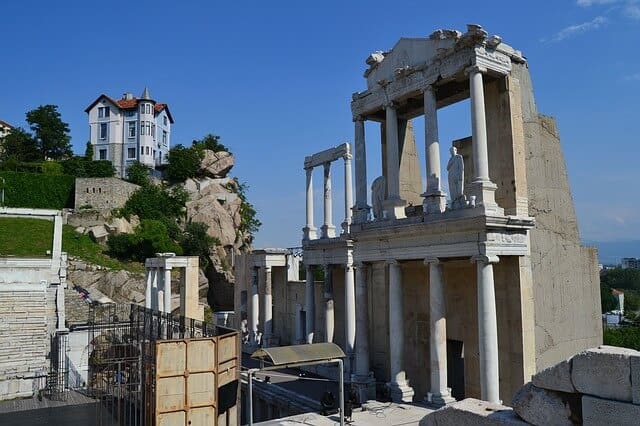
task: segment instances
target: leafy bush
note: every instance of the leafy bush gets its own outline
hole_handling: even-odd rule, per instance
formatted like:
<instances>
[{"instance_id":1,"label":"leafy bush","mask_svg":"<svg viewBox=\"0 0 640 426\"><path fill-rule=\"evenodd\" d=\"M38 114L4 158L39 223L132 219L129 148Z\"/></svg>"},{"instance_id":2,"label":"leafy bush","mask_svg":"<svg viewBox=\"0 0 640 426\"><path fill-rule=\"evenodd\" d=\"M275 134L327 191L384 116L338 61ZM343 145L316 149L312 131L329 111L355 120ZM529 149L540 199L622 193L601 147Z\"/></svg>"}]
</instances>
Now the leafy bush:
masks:
<instances>
[{"instance_id":1,"label":"leafy bush","mask_svg":"<svg viewBox=\"0 0 640 426\"><path fill-rule=\"evenodd\" d=\"M262 224L257 218L257 213L253 205L248 200L246 193L248 186L246 183L239 183L236 179L237 193L242 202L240 209L241 221L239 229L243 233L252 235L256 233Z\"/></svg>"},{"instance_id":2,"label":"leafy bush","mask_svg":"<svg viewBox=\"0 0 640 426\"><path fill-rule=\"evenodd\" d=\"M605 328L603 331L603 344L608 345L640 350L640 327L632 326L627 327L611 328Z\"/></svg>"},{"instance_id":3,"label":"leafy bush","mask_svg":"<svg viewBox=\"0 0 640 426\"><path fill-rule=\"evenodd\" d=\"M60 163L53 161L47 161L42 164L42 173L52 175L62 175L64 171L62 166Z\"/></svg>"},{"instance_id":4,"label":"leafy bush","mask_svg":"<svg viewBox=\"0 0 640 426\"><path fill-rule=\"evenodd\" d=\"M208 225L200 222L189 222L181 238L181 245L184 255L195 256L199 256L201 267L206 267L210 259L208 259L210 248L215 245L219 244L218 240L212 237L207 234Z\"/></svg>"},{"instance_id":5,"label":"leafy bush","mask_svg":"<svg viewBox=\"0 0 640 426\"><path fill-rule=\"evenodd\" d=\"M150 170L149 167L137 161L128 167L127 172L127 180L132 183L142 186L146 186L150 183L149 174Z\"/></svg>"},{"instance_id":6,"label":"leafy bush","mask_svg":"<svg viewBox=\"0 0 640 426\"><path fill-rule=\"evenodd\" d=\"M4 178L4 205L10 207L37 208L53 209L72 208L74 204L74 195L75 177L66 175L55 175L9 172L0 172L0 178Z\"/></svg>"},{"instance_id":7,"label":"leafy bush","mask_svg":"<svg viewBox=\"0 0 640 426\"><path fill-rule=\"evenodd\" d=\"M111 162L107 160L97 160L95 161L89 160L84 157L75 156L61 162L64 173L70 175L77 177L111 177L114 175L115 171Z\"/></svg>"},{"instance_id":8,"label":"leafy bush","mask_svg":"<svg viewBox=\"0 0 640 426\"><path fill-rule=\"evenodd\" d=\"M192 147L196 148L199 151L205 150L209 150L215 152L225 151L230 152L228 148L220 142L220 137L212 134L208 134L199 140L192 140Z\"/></svg>"},{"instance_id":9,"label":"leafy bush","mask_svg":"<svg viewBox=\"0 0 640 426\"><path fill-rule=\"evenodd\" d=\"M184 205L188 199L188 195L184 189L179 187L174 187L171 191L167 191L160 187L155 185L148 185L142 187L133 193L120 212L123 216L128 217L135 214L141 219L146 219L163 220L166 218L173 219L182 217L184 213Z\"/></svg>"},{"instance_id":10,"label":"leafy bush","mask_svg":"<svg viewBox=\"0 0 640 426\"><path fill-rule=\"evenodd\" d=\"M149 257L155 257L156 253L161 252L173 252L179 255L182 254L182 248L169 237L168 231L166 226L162 221L156 220L142 220L140 226L137 227L134 234L123 234L111 236L107 243L111 255L123 260L134 260L142 262Z\"/></svg>"},{"instance_id":11,"label":"leafy bush","mask_svg":"<svg viewBox=\"0 0 640 426\"><path fill-rule=\"evenodd\" d=\"M201 152L194 148L187 148L181 145L177 145L168 152L168 164L166 168L166 174L168 179L173 182L183 182L188 178L194 177L197 175L200 165L202 157Z\"/></svg>"}]
</instances>

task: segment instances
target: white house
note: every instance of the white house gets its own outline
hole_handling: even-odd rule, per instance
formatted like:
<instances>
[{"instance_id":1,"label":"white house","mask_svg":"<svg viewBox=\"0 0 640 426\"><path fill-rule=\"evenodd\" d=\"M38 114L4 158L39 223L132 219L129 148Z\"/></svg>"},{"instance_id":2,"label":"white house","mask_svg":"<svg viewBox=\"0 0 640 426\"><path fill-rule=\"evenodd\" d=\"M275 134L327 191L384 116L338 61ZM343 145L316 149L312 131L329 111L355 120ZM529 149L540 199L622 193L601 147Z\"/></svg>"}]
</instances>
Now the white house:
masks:
<instances>
[{"instance_id":1,"label":"white house","mask_svg":"<svg viewBox=\"0 0 640 426\"><path fill-rule=\"evenodd\" d=\"M121 99L115 100L103 93L85 109L89 116L90 139L93 149L93 160L110 160L115 168L117 176L125 178L129 165L137 161L154 169L158 166L166 163L170 142L171 126L174 122L167 104L159 103L152 99L149 90L145 88L140 98L136 98L130 93L124 93Z\"/></svg>"}]
</instances>

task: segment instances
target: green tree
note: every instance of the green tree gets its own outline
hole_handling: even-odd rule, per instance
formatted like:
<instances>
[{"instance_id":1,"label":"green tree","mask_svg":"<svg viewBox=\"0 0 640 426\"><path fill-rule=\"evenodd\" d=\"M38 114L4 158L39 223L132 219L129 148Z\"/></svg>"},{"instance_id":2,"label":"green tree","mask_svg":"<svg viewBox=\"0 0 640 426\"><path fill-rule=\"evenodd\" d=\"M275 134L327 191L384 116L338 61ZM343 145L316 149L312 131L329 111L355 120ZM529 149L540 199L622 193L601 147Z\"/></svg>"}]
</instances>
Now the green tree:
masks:
<instances>
[{"instance_id":1,"label":"green tree","mask_svg":"<svg viewBox=\"0 0 640 426\"><path fill-rule=\"evenodd\" d=\"M608 312L617 308L617 301L615 297L611 294L611 288L606 284L601 283L601 299L602 313Z\"/></svg>"},{"instance_id":2,"label":"green tree","mask_svg":"<svg viewBox=\"0 0 640 426\"><path fill-rule=\"evenodd\" d=\"M150 183L149 174L150 170L149 167L137 161L131 164L127 170L127 180L132 183L142 186L146 186Z\"/></svg>"},{"instance_id":3,"label":"green tree","mask_svg":"<svg viewBox=\"0 0 640 426\"><path fill-rule=\"evenodd\" d=\"M241 223L239 230L244 233L253 236L259 229L262 224L260 220L257 219L257 213L253 205L248 200L246 193L249 187L246 183L239 183L236 178L237 193L242 202L240 208Z\"/></svg>"},{"instance_id":4,"label":"green tree","mask_svg":"<svg viewBox=\"0 0 640 426\"><path fill-rule=\"evenodd\" d=\"M14 128L4 139L4 148L2 154L2 160L5 161L11 158L17 162L25 162L36 161L41 159L37 144L33 136L21 128Z\"/></svg>"},{"instance_id":5,"label":"green tree","mask_svg":"<svg viewBox=\"0 0 640 426\"><path fill-rule=\"evenodd\" d=\"M136 228L134 234L123 234L111 236L107 242L110 254L122 260L133 260L142 262L149 257L154 257L157 252L173 252L179 255L182 254L182 248L170 238L166 225L161 220L150 220L146 219L141 221L140 226Z\"/></svg>"},{"instance_id":6,"label":"green tree","mask_svg":"<svg viewBox=\"0 0 640 426\"><path fill-rule=\"evenodd\" d=\"M166 174L168 179L173 182L183 182L188 178L194 177L197 175L201 162L201 154L196 148L187 148L182 145L177 145L168 152L168 164L166 170Z\"/></svg>"},{"instance_id":7,"label":"green tree","mask_svg":"<svg viewBox=\"0 0 640 426\"><path fill-rule=\"evenodd\" d=\"M89 161L93 160L93 146L90 141L87 141L84 156L84 158Z\"/></svg>"},{"instance_id":8,"label":"green tree","mask_svg":"<svg viewBox=\"0 0 640 426\"><path fill-rule=\"evenodd\" d=\"M186 226L185 230L181 237L181 245L184 255L195 256L199 256L200 260L200 265L203 269L208 265L210 248L220 243L218 240L212 237L207 234L208 225L200 222L189 222Z\"/></svg>"},{"instance_id":9,"label":"green tree","mask_svg":"<svg viewBox=\"0 0 640 426\"><path fill-rule=\"evenodd\" d=\"M601 276L601 283L605 284L612 288L621 289L632 289L640 292L640 270L636 269L628 269L616 268L614 269L608 270Z\"/></svg>"},{"instance_id":10,"label":"green tree","mask_svg":"<svg viewBox=\"0 0 640 426\"><path fill-rule=\"evenodd\" d=\"M209 150L215 152L225 151L229 151L227 147L220 142L220 136L215 135L211 134L207 134L201 139L192 141L192 147L196 148L199 151L205 150Z\"/></svg>"},{"instance_id":11,"label":"green tree","mask_svg":"<svg viewBox=\"0 0 640 426\"><path fill-rule=\"evenodd\" d=\"M72 151L70 142L69 129L68 124L62 121L61 116L56 105L42 105L37 108L26 113L26 120L29 124L33 133L41 154L41 159L61 159L72 156Z\"/></svg>"}]
</instances>

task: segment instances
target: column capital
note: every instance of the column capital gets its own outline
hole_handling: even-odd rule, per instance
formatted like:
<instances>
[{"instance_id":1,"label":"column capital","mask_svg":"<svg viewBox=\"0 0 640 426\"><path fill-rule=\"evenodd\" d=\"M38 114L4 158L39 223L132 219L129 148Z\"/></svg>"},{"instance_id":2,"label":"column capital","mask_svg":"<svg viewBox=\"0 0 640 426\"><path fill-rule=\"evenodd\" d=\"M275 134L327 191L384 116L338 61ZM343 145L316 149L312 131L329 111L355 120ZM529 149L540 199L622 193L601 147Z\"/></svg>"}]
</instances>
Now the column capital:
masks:
<instances>
[{"instance_id":1,"label":"column capital","mask_svg":"<svg viewBox=\"0 0 640 426\"><path fill-rule=\"evenodd\" d=\"M358 122L362 122L366 121L366 118L361 115L357 115L352 117L352 121L357 123Z\"/></svg>"},{"instance_id":2,"label":"column capital","mask_svg":"<svg viewBox=\"0 0 640 426\"><path fill-rule=\"evenodd\" d=\"M329 169L330 169L331 165L331 163L332 162L328 161L324 163L323 162L323 167L325 171Z\"/></svg>"},{"instance_id":3,"label":"column capital","mask_svg":"<svg viewBox=\"0 0 640 426\"><path fill-rule=\"evenodd\" d=\"M269 273L272 269L272 266L270 265L265 265L261 266L265 271L269 271Z\"/></svg>"},{"instance_id":4,"label":"column capital","mask_svg":"<svg viewBox=\"0 0 640 426\"><path fill-rule=\"evenodd\" d=\"M345 163L346 162L352 159L353 157L353 155L349 152L348 152L346 153L341 157L344 159Z\"/></svg>"},{"instance_id":5,"label":"column capital","mask_svg":"<svg viewBox=\"0 0 640 426\"><path fill-rule=\"evenodd\" d=\"M352 263L349 263L345 264L345 270L354 270L356 266Z\"/></svg>"},{"instance_id":6,"label":"column capital","mask_svg":"<svg viewBox=\"0 0 640 426\"><path fill-rule=\"evenodd\" d=\"M383 107L386 109L390 109L388 108L395 110L398 106L398 105L395 101L391 100L383 103Z\"/></svg>"},{"instance_id":7,"label":"column capital","mask_svg":"<svg viewBox=\"0 0 640 426\"><path fill-rule=\"evenodd\" d=\"M435 257L428 257L424 259L423 262L426 265L435 264L437 265L442 263L442 262L439 258Z\"/></svg>"},{"instance_id":8,"label":"column capital","mask_svg":"<svg viewBox=\"0 0 640 426\"><path fill-rule=\"evenodd\" d=\"M314 167L312 166L308 166L310 167L304 167L305 173L306 171L307 175L310 175L313 171Z\"/></svg>"},{"instance_id":9,"label":"column capital","mask_svg":"<svg viewBox=\"0 0 640 426\"><path fill-rule=\"evenodd\" d=\"M423 93L427 93L428 92L434 95L437 93L437 89L434 85L430 84L429 84L422 88Z\"/></svg>"},{"instance_id":10,"label":"column capital","mask_svg":"<svg viewBox=\"0 0 640 426\"><path fill-rule=\"evenodd\" d=\"M465 69L465 74L470 75L475 73L479 73L486 74L487 72L487 68L476 64L473 65Z\"/></svg>"},{"instance_id":11,"label":"column capital","mask_svg":"<svg viewBox=\"0 0 640 426\"><path fill-rule=\"evenodd\" d=\"M500 262L499 261L499 257L497 255L485 254L478 254L471 257L471 262L482 262L487 264L491 263L491 264Z\"/></svg>"},{"instance_id":12,"label":"column capital","mask_svg":"<svg viewBox=\"0 0 640 426\"><path fill-rule=\"evenodd\" d=\"M395 259L388 259L386 260L385 261L385 265L391 266L392 265L397 265L399 264L397 260Z\"/></svg>"}]
</instances>

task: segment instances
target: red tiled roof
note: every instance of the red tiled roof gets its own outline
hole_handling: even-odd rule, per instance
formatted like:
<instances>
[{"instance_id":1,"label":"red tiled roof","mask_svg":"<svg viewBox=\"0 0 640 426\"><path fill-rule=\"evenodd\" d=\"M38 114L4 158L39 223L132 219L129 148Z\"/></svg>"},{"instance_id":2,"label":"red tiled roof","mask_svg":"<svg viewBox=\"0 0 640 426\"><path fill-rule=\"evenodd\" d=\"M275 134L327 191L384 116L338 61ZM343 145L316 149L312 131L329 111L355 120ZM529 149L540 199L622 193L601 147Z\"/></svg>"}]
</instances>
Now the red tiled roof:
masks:
<instances>
[{"instance_id":1,"label":"red tiled roof","mask_svg":"<svg viewBox=\"0 0 640 426\"><path fill-rule=\"evenodd\" d=\"M132 99L120 99L114 102L121 108L124 109L132 109L137 107L138 99L134 98Z\"/></svg>"},{"instance_id":2,"label":"red tiled roof","mask_svg":"<svg viewBox=\"0 0 640 426\"><path fill-rule=\"evenodd\" d=\"M118 107L122 109L136 109L140 99L134 97L131 99L125 99L123 98L116 100L104 94L102 94L84 110L88 113L88 112L100 99L105 98ZM163 110L165 110L171 122L171 123L175 123L170 112L167 104L161 103L156 103L154 106L155 113L159 113Z\"/></svg>"}]
</instances>

